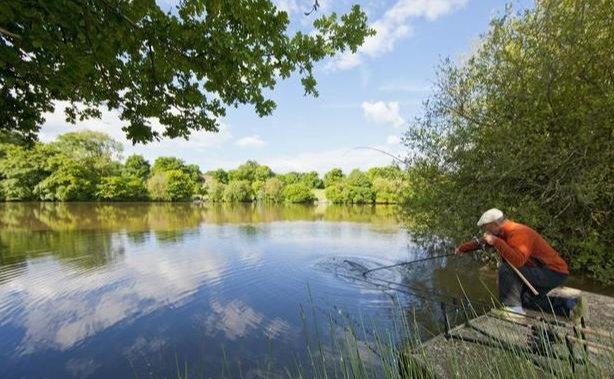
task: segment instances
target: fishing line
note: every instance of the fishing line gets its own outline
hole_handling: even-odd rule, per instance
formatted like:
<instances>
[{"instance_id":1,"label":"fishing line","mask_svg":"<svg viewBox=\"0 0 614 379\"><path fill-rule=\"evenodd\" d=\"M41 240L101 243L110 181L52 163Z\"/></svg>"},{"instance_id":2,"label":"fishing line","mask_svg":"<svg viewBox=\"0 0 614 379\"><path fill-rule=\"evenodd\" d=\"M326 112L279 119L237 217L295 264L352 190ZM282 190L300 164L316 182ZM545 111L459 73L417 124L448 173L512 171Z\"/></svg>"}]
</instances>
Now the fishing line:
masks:
<instances>
[{"instance_id":1,"label":"fishing line","mask_svg":"<svg viewBox=\"0 0 614 379\"><path fill-rule=\"evenodd\" d=\"M395 282L380 278L367 277L367 274L375 271L397 267L410 265L422 262L449 257L456 255L454 252L449 254L446 254L428 257L423 258L401 263L369 269L358 263L345 259L344 262L356 269L362 271L361 275L365 279L362 279L348 275L338 274L338 275L368 283L382 286L399 291L398 288L390 288L390 285L403 287L412 291L413 292L404 291L400 291L412 295L423 294L428 296L416 296L426 300L434 301L433 298L444 299L450 299L457 300L455 296L433 291L426 289L408 285L409 284ZM485 303L474 302L474 304L485 306ZM381 283L374 283L375 280Z\"/></svg>"},{"instance_id":2,"label":"fishing line","mask_svg":"<svg viewBox=\"0 0 614 379\"><path fill-rule=\"evenodd\" d=\"M372 147L366 146L358 146L348 150L344 155L348 153L353 150L370 150L378 152L388 156L392 158L396 161L406 166L407 166L408 162L406 159L403 159L396 156L384 150Z\"/></svg>"},{"instance_id":3,"label":"fishing line","mask_svg":"<svg viewBox=\"0 0 614 379\"><path fill-rule=\"evenodd\" d=\"M408 262L404 262L396 264L385 266L380 267L367 270L362 273L363 277L366 277L368 273L380 270L403 266L405 265L409 265L421 262L431 260L448 257L455 255L457 254L453 253L449 253L451 254L446 254L419 259ZM346 260L346 262L350 263L351 264L350 262Z\"/></svg>"}]
</instances>

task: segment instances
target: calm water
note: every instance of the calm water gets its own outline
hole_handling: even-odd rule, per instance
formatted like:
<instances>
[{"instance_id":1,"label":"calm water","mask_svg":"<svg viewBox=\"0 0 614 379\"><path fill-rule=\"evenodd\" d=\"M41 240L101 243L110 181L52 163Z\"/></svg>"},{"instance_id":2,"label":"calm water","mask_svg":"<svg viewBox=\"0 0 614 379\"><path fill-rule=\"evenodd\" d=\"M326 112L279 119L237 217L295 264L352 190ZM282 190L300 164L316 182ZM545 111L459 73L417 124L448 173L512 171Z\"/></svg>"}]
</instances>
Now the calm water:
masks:
<instances>
[{"instance_id":1,"label":"calm water","mask_svg":"<svg viewBox=\"0 0 614 379\"><path fill-rule=\"evenodd\" d=\"M178 370L205 377L219 377L225 369L231 377L240 370L245 377L259 377L266 366L283 376L283 367L294 367L305 358L305 330L301 312L324 321L331 310L344 312L356 319L367 319L385 328L399 309L395 302L415 311L426 333L436 325L436 305L420 297L405 294L395 298L392 292L343 277L345 258L367 265L387 264L420 257L423 253L411 243L408 234L400 226L391 207L209 206L186 204L33 204L0 204L0 378L42 378L176 377ZM494 275L474 269L438 267L384 272L387 279L448 293L458 293L457 274L473 297L485 293L479 279L492 286Z\"/></svg>"}]
</instances>

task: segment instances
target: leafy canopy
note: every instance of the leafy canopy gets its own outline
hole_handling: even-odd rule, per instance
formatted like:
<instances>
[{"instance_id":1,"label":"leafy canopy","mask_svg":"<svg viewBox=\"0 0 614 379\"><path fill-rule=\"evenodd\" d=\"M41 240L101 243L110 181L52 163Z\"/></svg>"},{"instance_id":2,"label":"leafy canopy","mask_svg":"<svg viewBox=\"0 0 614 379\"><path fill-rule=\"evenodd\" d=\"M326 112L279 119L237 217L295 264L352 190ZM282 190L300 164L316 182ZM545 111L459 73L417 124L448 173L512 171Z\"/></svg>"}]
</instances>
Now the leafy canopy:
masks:
<instances>
[{"instance_id":1,"label":"leafy canopy","mask_svg":"<svg viewBox=\"0 0 614 379\"><path fill-rule=\"evenodd\" d=\"M58 0L54 1L0 1L0 131L15 133L14 138L36 139L45 112L53 111L56 101L68 101L65 111L68 122L100 116L100 105L119 112L127 138L134 142L147 143L162 136L187 138L193 130L217 131L217 119L225 115L227 106L252 105L259 116L270 115L276 104L265 96L266 91L274 89L279 79L285 79L297 71L306 94L317 95L316 82L313 73L314 63L338 52L355 51L373 31L368 28L366 14L356 5L346 14L339 17L334 13L322 16L313 22L314 33L297 32L290 36L288 14L277 9L271 0L183 0L173 11L165 12L152 0ZM153 119L158 119L164 131L153 130Z\"/></svg>"}]
</instances>

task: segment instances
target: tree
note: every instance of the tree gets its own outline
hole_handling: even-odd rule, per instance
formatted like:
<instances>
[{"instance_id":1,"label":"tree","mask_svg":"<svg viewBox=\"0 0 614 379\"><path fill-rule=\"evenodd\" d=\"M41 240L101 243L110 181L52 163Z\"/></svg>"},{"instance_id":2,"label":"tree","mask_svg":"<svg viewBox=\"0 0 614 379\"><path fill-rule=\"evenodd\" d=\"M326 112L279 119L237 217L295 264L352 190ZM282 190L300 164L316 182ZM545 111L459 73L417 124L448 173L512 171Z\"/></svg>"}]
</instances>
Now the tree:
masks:
<instances>
[{"instance_id":1,"label":"tree","mask_svg":"<svg viewBox=\"0 0 614 379\"><path fill-rule=\"evenodd\" d=\"M96 196L98 200L113 201L134 201L147 199L147 190L143 181L142 178L135 176L113 176L109 177L103 177L97 187Z\"/></svg>"},{"instance_id":2,"label":"tree","mask_svg":"<svg viewBox=\"0 0 614 379\"><path fill-rule=\"evenodd\" d=\"M333 168L325 174L324 179L324 185L325 187L329 187L343 180L344 176L343 171L339 168Z\"/></svg>"},{"instance_id":3,"label":"tree","mask_svg":"<svg viewBox=\"0 0 614 379\"><path fill-rule=\"evenodd\" d=\"M47 163L48 158L59 153L59 151L53 147L48 145L37 143L32 148L28 148L12 144L0 145L0 187L4 200L15 201L35 200L37 197L33 190L35 186L51 174L52 170Z\"/></svg>"},{"instance_id":4,"label":"tree","mask_svg":"<svg viewBox=\"0 0 614 379\"><path fill-rule=\"evenodd\" d=\"M167 190L169 201L186 201L191 199L194 192L195 184L192 180L190 176L184 172L179 170L172 170L166 172L167 178Z\"/></svg>"},{"instance_id":5,"label":"tree","mask_svg":"<svg viewBox=\"0 0 614 379\"><path fill-rule=\"evenodd\" d=\"M387 179L383 177L375 177L373 180L372 189L374 193L376 203L385 204L397 203L399 201L401 193L405 188L403 181L396 179L398 180Z\"/></svg>"},{"instance_id":6,"label":"tree","mask_svg":"<svg viewBox=\"0 0 614 379\"><path fill-rule=\"evenodd\" d=\"M163 172L167 171L176 170L186 171L186 166L184 161L178 158L174 157L158 157L154 162L151 172L153 173Z\"/></svg>"},{"instance_id":7,"label":"tree","mask_svg":"<svg viewBox=\"0 0 614 379\"><path fill-rule=\"evenodd\" d=\"M226 186L224 183L219 182L215 180L207 182L205 189L207 200L211 202L222 202L223 200L224 193Z\"/></svg>"},{"instance_id":8,"label":"tree","mask_svg":"<svg viewBox=\"0 0 614 379\"><path fill-rule=\"evenodd\" d=\"M356 204L372 204L375 200L375 195L371 188L369 187L352 186L346 185L343 189L342 195L344 202Z\"/></svg>"},{"instance_id":9,"label":"tree","mask_svg":"<svg viewBox=\"0 0 614 379\"><path fill-rule=\"evenodd\" d=\"M190 164L185 166L184 172L186 172L194 182L199 183L203 181L202 174L198 165L194 164Z\"/></svg>"},{"instance_id":10,"label":"tree","mask_svg":"<svg viewBox=\"0 0 614 379\"><path fill-rule=\"evenodd\" d=\"M261 191L261 195L259 196L258 200L272 203L281 202L283 199L282 191L283 189L283 183L278 178L274 177L266 180L263 187Z\"/></svg>"},{"instance_id":11,"label":"tree","mask_svg":"<svg viewBox=\"0 0 614 379\"><path fill-rule=\"evenodd\" d=\"M162 135L170 137L188 137L192 130L217 131L217 119L225 115L226 106L252 104L259 116L270 115L276 104L263 93L274 88L278 79L287 78L298 69L306 93L317 96L316 81L313 75L314 63L343 50L355 51L373 31L368 28L366 16L357 5L338 19L335 13L314 20L314 33L288 35L289 20L287 13L278 11L271 0L188 0L180 2L174 12L168 12L153 1L101 0L77 2L70 0L58 0L51 2L8 1L0 3L0 63L0 129L17 132L30 139L34 139L43 121L43 113L53 110L58 101L70 102L65 111L68 121L100 116L99 105L119 112L126 125L124 129L128 138L134 142L149 142L161 135L151 127L152 118L158 119L164 128Z\"/></svg>"},{"instance_id":12,"label":"tree","mask_svg":"<svg viewBox=\"0 0 614 379\"><path fill-rule=\"evenodd\" d=\"M254 174L254 180L263 181L263 182L270 178L274 176L274 174L270 167L269 167L265 165L260 165L255 169Z\"/></svg>"},{"instance_id":13,"label":"tree","mask_svg":"<svg viewBox=\"0 0 614 379\"><path fill-rule=\"evenodd\" d=\"M342 182L337 182L327 186L325 189L325 195L328 201L334 203L343 203L347 201L344 197L344 187Z\"/></svg>"},{"instance_id":14,"label":"tree","mask_svg":"<svg viewBox=\"0 0 614 379\"><path fill-rule=\"evenodd\" d=\"M154 173L147 183L147 188L151 199L157 201L183 201L190 200L194 189L194 184L189 176L184 172L180 170L170 170L166 171L161 171Z\"/></svg>"},{"instance_id":15,"label":"tree","mask_svg":"<svg viewBox=\"0 0 614 379\"><path fill-rule=\"evenodd\" d=\"M65 133L59 136L53 144L76 159L104 160L109 161L119 157L123 150L122 144L115 140L105 133L87 130L82 131Z\"/></svg>"},{"instance_id":16,"label":"tree","mask_svg":"<svg viewBox=\"0 0 614 379\"><path fill-rule=\"evenodd\" d=\"M265 181L256 180L255 181L251 183L251 190L253 195L254 193L254 200L258 200L261 196L264 189Z\"/></svg>"},{"instance_id":17,"label":"tree","mask_svg":"<svg viewBox=\"0 0 614 379\"><path fill-rule=\"evenodd\" d=\"M372 184L368 176L364 173L357 169L353 170L344 180L341 176L342 172L338 169L334 169L328 172L327 177L329 185L326 188L325 193L328 200L334 203L351 203L362 204L373 203L375 200L375 195L372 189Z\"/></svg>"},{"instance_id":18,"label":"tree","mask_svg":"<svg viewBox=\"0 0 614 379\"><path fill-rule=\"evenodd\" d=\"M134 154L128 157L125 162L123 169L124 175L131 176L135 176L143 180L147 179L150 173L151 169L149 162L143 158L143 156Z\"/></svg>"},{"instance_id":19,"label":"tree","mask_svg":"<svg viewBox=\"0 0 614 379\"><path fill-rule=\"evenodd\" d=\"M237 168L238 169L230 170L228 174L229 178L229 181L246 181L251 182L255 180L255 173L259 166L258 162L251 160L249 160L244 163Z\"/></svg>"},{"instance_id":20,"label":"tree","mask_svg":"<svg viewBox=\"0 0 614 379\"><path fill-rule=\"evenodd\" d=\"M211 177L220 183L225 184L227 184L229 179L228 174L225 170L221 169L219 169L212 171L208 171L205 175Z\"/></svg>"},{"instance_id":21,"label":"tree","mask_svg":"<svg viewBox=\"0 0 614 379\"><path fill-rule=\"evenodd\" d=\"M57 201L84 201L93 199L95 196L96 188L99 178L98 173L94 171L89 167L79 162L62 155L52 158L54 169L53 173L37 184L34 188L34 192L40 200Z\"/></svg>"},{"instance_id":22,"label":"tree","mask_svg":"<svg viewBox=\"0 0 614 379\"><path fill-rule=\"evenodd\" d=\"M123 150L123 145L105 133L86 130L84 131L66 133L59 136L52 144L72 159L78 160L97 171L102 175L112 175L119 174L120 166L115 160L121 158L121 154Z\"/></svg>"},{"instance_id":23,"label":"tree","mask_svg":"<svg viewBox=\"0 0 614 379\"><path fill-rule=\"evenodd\" d=\"M293 172L288 172L288 173L281 175L279 175L280 180L286 185L295 184L300 182L302 178L303 175L301 173Z\"/></svg>"},{"instance_id":24,"label":"tree","mask_svg":"<svg viewBox=\"0 0 614 379\"><path fill-rule=\"evenodd\" d=\"M403 172L398 165L391 165L384 167L372 167L367 171L367 175L372 181L376 178L382 178L386 179L391 180L401 179L403 176Z\"/></svg>"},{"instance_id":25,"label":"tree","mask_svg":"<svg viewBox=\"0 0 614 379\"><path fill-rule=\"evenodd\" d=\"M315 188L321 189L319 188L324 188L324 184L318 173L316 171L312 171L307 173L302 176L301 181L303 183L310 188L316 189Z\"/></svg>"},{"instance_id":26,"label":"tree","mask_svg":"<svg viewBox=\"0 0 614 379\"><path fill-rule=\"evenodd\" d=\"M225 202L248 202L252 201L252 192L250 182L246 180L239 180L235 181L231 181L225 188L223 198Z\"/></svg>"},{"instance_id":27,"label":"tree","mask_svg":"<svg viewBox=\"0 0 614 379\"><path fill-rule=\"evenodd\" d=\"M283 188L282 195L285 201L291 203L311 203L317 199L309 187L302 183L293 183L295 184L290 184Z\"/></svg>"},{"instance_id":28,"label":"tree","mask_svg":"<svg viewBox=\"0 0 614 379\"><path fill-rule=\"evenodd\" d=\"M614 90L612 72L614 65L614 30L611 26L614 1L565 1L544 0L535 3L535 8L517 15L510 10L503 17L493 20L478 49L459 65L446 60L440 68L434 95L427 101L423 117L416 120L406 134L407 149L415 153L409 174L411 190L406 205L408 221L441 236L457 240L475 233L475 217L489 207L495 206L504 210L510 217L528 224L543 234L570 262L573 269L585 270L600 280L614 281L614 212Z\"/></svg>"}]
</instances>

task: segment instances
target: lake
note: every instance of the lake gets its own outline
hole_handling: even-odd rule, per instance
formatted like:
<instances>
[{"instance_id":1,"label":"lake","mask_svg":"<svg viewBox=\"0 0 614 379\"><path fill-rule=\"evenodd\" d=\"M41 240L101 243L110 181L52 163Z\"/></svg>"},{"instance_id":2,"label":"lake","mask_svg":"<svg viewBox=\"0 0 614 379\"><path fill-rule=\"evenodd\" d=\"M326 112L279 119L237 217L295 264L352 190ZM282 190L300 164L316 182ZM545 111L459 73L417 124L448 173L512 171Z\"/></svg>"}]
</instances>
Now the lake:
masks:
<instances>
[{"instance_id":1,"label":"lake","mask_svg":"<svg viewBox=\"0 0 614 379\"><path fill-rule=\"evenodd\" d=\"M315 331L318 322L329 335L344 326L331 325L331 315L342 315L345 321L389 330L401 312L414 314L424 338L438 330L440 323L439 303L429 297L432 291L458 297L464 289L472 298L484 300L494 287L495 274L472 265L468 257L426 262L416 267L384 270L374 275L380 286L361 279L360 267L373 267L424 257L427 252L415 245L397 218L393 206L277 206L150 203L103 204L91 203L6 203L0 205L0 378L43 378L176 377L183 372L198 377L284 377L307 363L306 339L328 338ZM403 283L404 292L380 285L387 282Z\"/></svg>"}]
</instances>

